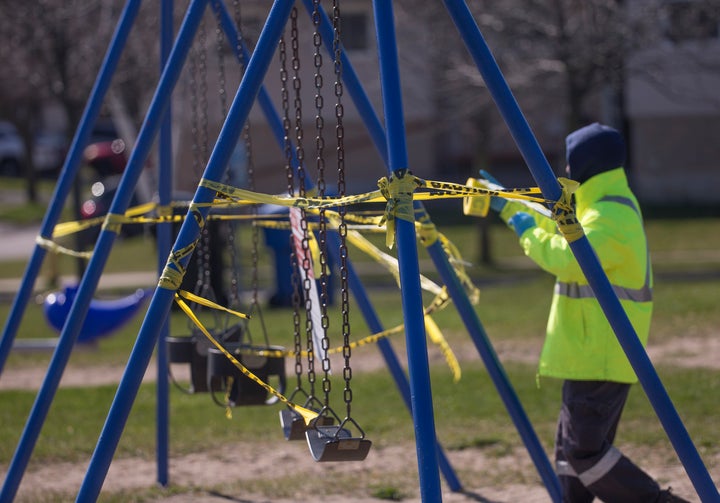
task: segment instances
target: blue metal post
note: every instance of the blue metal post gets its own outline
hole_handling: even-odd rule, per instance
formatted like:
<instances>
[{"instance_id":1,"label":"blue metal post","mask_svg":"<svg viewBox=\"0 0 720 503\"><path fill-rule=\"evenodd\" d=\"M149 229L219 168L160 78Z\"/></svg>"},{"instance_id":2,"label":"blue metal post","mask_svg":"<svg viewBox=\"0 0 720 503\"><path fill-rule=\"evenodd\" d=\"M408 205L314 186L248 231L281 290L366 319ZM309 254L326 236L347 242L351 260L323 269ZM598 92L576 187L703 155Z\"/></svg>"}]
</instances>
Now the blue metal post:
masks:
<instances>
[{"instance_id":1,"label":"blue metal post","mask_svg":"<svg viewBox=\"0 0 720 503\"><path fill-rule=\"evenodd\" d=\"M157 483L166 487L169 482L168 458L169 454L169 366L166 343L170 324L166 321L161 328L157 346L157 358L156 447ZM158 193L160 207L167 211L172 200L172 107L169 103L161 121L159 136L159 162ZM162 0L160 7L160 50L161 72L168 61L173 42L174 22L173 12L174 12L173 0ZM173 224L169 222L157 224L158 267L159 273L163 272L165 258L170 254Z\"/></svg>"},{"instance_id":2,"label":"blue metal post","mask_svg":"<svg viewBox=\"0 0 720 503\"><path fill-rule=\"evenodd\" d=\"M504 403L551 497L553 502L560 503L562 499L562 493L558 478L529 420L525 414L521 404L511 385L509 380L465 291L450 263L440 241L437 241L426 248L446 287L478 351L481 356L490 376ZM421 221L429 221L429 216L422 206L416 205L416 220Z\"/></svg>"},{"instance_id":3,"label":"blue metal post","mask_svg":"<svg viewBox=\"0 0 720 503\"><path fill-rule=\"evenodd\" d=\"M720 495L647 354L619 301L587 238L586 236L569 244L596 297L638 377L641 384L702 501L707 502L720 502ZM509 88L465 2L458 0L445 0L445 4L474 59L533 176L547 199L556 200L561 196L561 189L528 124L521 112Z\"/></svg>"},{"instance_id":4,"label":"blue metal post","mask_svg":"<svg viewBox=\"0 0 720 503\"><path fill-rule=\"evenodd\" d=\"M539 472L555 501L559 500L559 483L550 463L501 365L483 328L462 287L449 287L449 293L464 320L466 326L520 434L524 441ZM343 50L341 54L344 82L375 144L387 164L386 141L382 126L369 101L349 60ZM428 249L446 284L459 285L459 281L439 242ZM354 293L370 325L375 316L371 306L362 302L366 295L358 279L360 292ZM330 41L332 37L329 21L323 10L321 21L321 32L326 46L331 49ZM420 202L416 201L414 205L421 218L429 222L429 216ZM439 448L440 466L447 479L455 474L449 473L445 465L444 454ZM312 0L304 0L308 11L312 12ZM400 382L400 378L396 376L396 381L402 391L403 386ZM374 331L380 331L379 325L370 327ZM384 355L385 351L382 345L383 340L378 343ZM392 362L387 362L393 372ZM349 272L352 279L354 270ZM461 489L454 489L450 482L451 489L456 491Z\"/></svg>"},{"instance_id":5,"label":"blue metal post","mask_svg":"<svg viewBox=\"0 0 720 503\"><path fill-rule=\"evenodd\" d=\"M166 320L177 286L172 287L161 282L153 296L103 428L78 495L77 502L96 501L135 398L151 356L162 323ZM284 26L290 14L293 4L293 0L276 0L273 4L255 50L210 157L203 178L211 181L220 182L244 124L259 90ZM183 276L178 267L183 270L192 256L184 250L192 250L210 210L206 204L214 200L216 192L199 185L192 204L170 255L178 260L178 266L169 259L163 275L169 283L174 283L171 277Z\"/></svg>"},{"instance_id":6,"label":"blue metal post","mask_svg":"<svg viewBox=\"0 0 720 503\"><path fill-rule=\"evenodd\" d=\"M141 0L128 0L119 20L77 129L66 158L47 211L41 224L40 237L51 240L54 228L59 219L79 168L84 149L89 139L129 34L140 7ZM0 375L10 351L24 312L33 290L34 285L46 254L46 250L36 243L27 266L19 289L13 303L0 340Z\"/></svg>"},{"instance_id":7,"label":"blue metal post","mask_svg":"<svg viewBox=\"0 0 720 503\"><path fill-rule=\"evenodd\" d=\"M377 333L384 330L381 323L357 274L352 263L348 260L348 272L350 288L371 331ZM410 389L406 375L389 341L385 339L380 339L377 344L393 377L406 405L411 412ZM282 123L263 86L260 92L258 99L268 122L280 147L284 147ZM236 40L238 36L237 29L224 4L218 0L211 0L211 5L220 18L221 24L229 40ZM438 442L438 454L440 467L451 490L455 492L462 490L462 486L440 444ZM331 48L332 33L325 11L320 11L322 16L320 29L324 43ZM329 250L335 261L339 263L337 252L339 248L339 238L337 234L332 233L327 237L330 241ZM246 60L249 56L243 43L242 47L235 48L237 57ZM351 64L345 59L344 50L342 54L344 70L352 71ZM312 13L312 0L304 0L308 12ZM381 125L377 121L383 146L385 142ZM297 168L297 160L293 159L293 166ZM355 78L355 84L359 85L359 81Z\"/></svg>"},{"instance_id":8,"label":"blue metal post","mask_svg":"<svg viewBox=\"0 0 720 503\"><path fill-rule=\"evenodd\" d=\"M349 287L369 328L372 333L381 333L384 328L376 313L363 284L354 267L353 263L349 259L347 263ZM412 415L411 389L409 381L392 345L388 339L383 338L377 341L377 345L393 378L406 406ZM438 465L451 491L458 492L463 490L462 484L454 470L439 440L437 446ZM338 233L332 233L328 235L328 239L331 244L331 253L336 263L340 263L339 251L340 242Z\"/></svg>"},{"instance_id":9,"label":"blue metal post","mask_svg":"<svg viewBox=\"0 0 720 503\"><path fill-rule=\"evenodd\" d=\"M438 502L442 500L437 460L436 437L423 310L418 257L414 222L396 218L396 236L400 269L401 294L407 345L409 371L421 494L423 501ZM373 0L376 26L382 92L385 114L389 169L393 177L400 177L408 167L399 70L392 3L384 0Z\"/></svg>"},{"instance_id":10,"label":"blue metal post","mask_svg":"<svg viewBox=\"0 0 720 503\"><path fill-rule=\"evenodd\" d=\"M61 333L46 376L39 391L9 469L0 501L12 501L51 404L73 347L83 323L116 235L116 230L104 224L91 259L79 287L77 295ZM193 0L190 6L176 45L160 81L144 123L140 131L137 143L132 152L116 194L109 210L109 215L122 215L126 211L150 149L166 105L170 100L173 88L178 78L207 0Z\"/></svg>"},{"instance_id":11,"label":"blue metal post","mask_svg":"<svg viewBox=\"0 0 720 503\"><path fill-rule=\"evenodd\" d=\"M47 239L51 237L78 170L84 148L89 138L131 29L140 7L140 0L130 0L125 6L82 117L64 164L49 207L46 213L41 227L40 236ZM38 395L33 410L42 416L41 420L28 423L21 437L19 445L8 469L0 496L0 502L11 502L15 496L28 462L43 420L49 407L54 391L48 396ZM45 249L36 244L26 270L0 342L0 371L12 347L12 343L45 255ZM56 389L63 369L59 370L49 384ZM59 343L53 358L54 363L61 348ZM71 342L66 350L68 356L73 343ZM49 381L47 377L43 384ZM78 332L81 325L77 325Z\"/></svg>"}]
</instances>

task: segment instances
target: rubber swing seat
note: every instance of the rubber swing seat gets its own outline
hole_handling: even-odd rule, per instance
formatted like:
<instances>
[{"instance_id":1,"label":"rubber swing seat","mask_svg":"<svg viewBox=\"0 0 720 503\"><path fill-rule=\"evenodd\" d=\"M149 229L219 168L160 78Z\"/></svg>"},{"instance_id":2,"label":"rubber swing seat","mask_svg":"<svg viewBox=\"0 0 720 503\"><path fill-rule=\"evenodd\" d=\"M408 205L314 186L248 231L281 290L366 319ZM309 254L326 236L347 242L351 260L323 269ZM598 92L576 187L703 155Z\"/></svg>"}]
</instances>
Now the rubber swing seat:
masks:
<instances>
[{"instance_id":1,"label":"rubber swing seat","mask_svg":"<svg viewBox=\"0 0 720 503\"><path fill-rule=\"evenodd\" d=\"M364 460L367 456L373 442L362 437L353 437L349 430L338 425L326 426L317 425L305 431L308 445L314 460L318 462L329 462L360 461Z\"/></svg>"},{"instance_id":2,"label":"rubber swing seat","mask_svg":"<svg viewBox=\"0 0 720 503\"><path fill-rule=\"evenodd\" d=\"M152 290L139 289L130 295L116 299L92 299L89 304L86 316L77 338L78 343L88 343L110 334L125 325L136 315L152 294ZM78 291L79 286L66 286L62 291L54 292L46 297L43 304L43 310L46 320L51 327L60 332L63 328Z\"/></svg>"},{"instance_id":3,"label":"rubber swing seat","mask_svg":"<svg viewBox=\"0 0 720 503\"><path fill-rule=\"evenodd\" d=\"M272 405L278 401L278 397L270 394L267 389L245 375L217 348L211 347L208 351L207 379L210 387L212 380L233 377L233 383L228 392L228 399L235 405ZM256 346L239 343L227 343L226 348L237 360L262 381L267 384L271 376L279 380L275 390L282 395L285 391L286 379L283 356L260 356L253 354L244 354L243 351L258 352L268 350L283 353L285 348L278 346Z\"/></svg>"},{"instance_id":4,"label":"rubber swing seat","mask_svg":"<svg viewBox=\"0 0 720 503\"><path fill-rule=\"evenodd\" d=\"M289 408L279 411L280 421L285 439L289 441L302 440L306 438L305 433L310 428L305 422L301 415ZM333 424L333 418L329 416L320 416L315 420L323 426L328 426Z\"/></svg>"}]
</instances>

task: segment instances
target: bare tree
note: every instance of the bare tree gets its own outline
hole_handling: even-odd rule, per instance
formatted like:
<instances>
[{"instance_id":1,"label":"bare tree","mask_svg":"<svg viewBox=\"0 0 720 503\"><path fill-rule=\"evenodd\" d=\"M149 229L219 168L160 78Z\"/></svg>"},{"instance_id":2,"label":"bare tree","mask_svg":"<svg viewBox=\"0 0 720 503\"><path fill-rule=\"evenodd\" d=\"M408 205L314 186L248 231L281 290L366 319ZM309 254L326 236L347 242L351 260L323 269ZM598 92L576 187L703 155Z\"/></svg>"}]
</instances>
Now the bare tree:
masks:
<instances>
[{"instance_id":1,"label":"bare tree","mask_svg":"<svg viewBox=\"0 0 720 503\"><path fill-rule=\"evenodd\" d=\"M111 0L48 0L29 2L22 0L5 0L0 5L0 30L6 39L0 46L0 60L5 68L12 68L12 72L3 72L0 76L0 113L16 124L24 138L30 156L26 172L29 200L36 200L35 172L32 160L32 146L35 133L41 125L41 109L50 102L59 103L66 117L69 131L75 130L98 72L119 15L121 5ZM158 71L157 59L151 62L156 50L147 51L158 44L149 41L149 37L155 37L153 27L157 22L157 14L146 8L138 19L119 70L113 82L113 90L138 121L142 118L141 104L154 84Z\"/></svg>"}]
</instances>

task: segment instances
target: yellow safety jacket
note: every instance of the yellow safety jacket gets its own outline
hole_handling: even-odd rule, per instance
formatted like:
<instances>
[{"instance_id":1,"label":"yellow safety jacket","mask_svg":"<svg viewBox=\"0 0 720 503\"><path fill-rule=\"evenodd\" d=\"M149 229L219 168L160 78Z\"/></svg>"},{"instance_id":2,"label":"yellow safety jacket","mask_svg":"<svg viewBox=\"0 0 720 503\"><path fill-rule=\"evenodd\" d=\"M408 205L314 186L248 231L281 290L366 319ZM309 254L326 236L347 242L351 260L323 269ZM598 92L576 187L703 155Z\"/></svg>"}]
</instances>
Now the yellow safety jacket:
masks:
<instances>
[{"instance_id":1,"label":"yellow safety jacket","mask_svg":"<svg viewBox=\"0 0 720 503\"><path fill-rule=\"evenodd\" d=\"M635 383L637 378L627 358L564 237L558 233L553 220L532 211L539 226L524 232L519 241L525 253L543 269L555 275L557 279L547 326L547 336L540 356L539 375L576 380L602 380L627 383ZM652 313L652 270L639 204L630 189L623 169L619 168L591 177L575 191L576 215L612 286L643 345L647 343ZM528 211L525 207L516 202L509 202L500 215L506 222L516 211Z\"/></svg>"}]
</instances>

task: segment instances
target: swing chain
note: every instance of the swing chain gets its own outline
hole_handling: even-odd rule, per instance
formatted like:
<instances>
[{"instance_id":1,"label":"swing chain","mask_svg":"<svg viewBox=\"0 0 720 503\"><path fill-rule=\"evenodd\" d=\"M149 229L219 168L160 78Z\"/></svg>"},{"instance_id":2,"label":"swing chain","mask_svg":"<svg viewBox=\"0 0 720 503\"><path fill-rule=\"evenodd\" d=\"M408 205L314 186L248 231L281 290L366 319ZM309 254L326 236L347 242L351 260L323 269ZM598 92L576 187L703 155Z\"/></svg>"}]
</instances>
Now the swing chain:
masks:
<instances>
[{"instance_id":1,"label":"swing chain","mask_svg":"<svg viewBox=\"0 0 720 503\"><path fill-rule=\"evenodd\" d=\"M193 153L193 172L199 180L206 164L209 138L208 131L207 70L205 21L203 19L198 29L197 46L191 54L190 69L191 69L190 98L192 107L191 112L191 127L193 139L192 149ZM194 292L202 297L209 298L211 286L210 279L209 234L206 224L200 230L200 237L196 251L197 277Z\"/></svg>"},{"instance_id":2,"label":"swing chain","mask_svg":"<svg viewBox=\"0 0 720 503\"><path fill-rule=\"evenodd\" d=\"M352 377L352 369L350 363L351 352L350 341L349 301L348 280L348 270L347 225L345 220L346 208L342 205L339 209L340 222L339 226L340 244L340 282L343 346L344 365L343 370L343 377L345 382L344 395L348 419L350 414L352 398L352 391L350 384ZM343 90L340 35L341 35L339 0L333 0L333 43L336 107L335 105L338 175L338 192L340 196L344 196L346 192L345 171L344 129L343 121L344 111L342 103Z\"/></svg>"},{"instance_id":3,"label":"swing chain","mask_svg":"<svg viewBox=\"0 0 720 503\"><path fill-rule=\"evenodd\" d=\"M319 0L313 0L313 11L312 18L314 26L313 42L314 46L315 85L316 125L316 160L318 196L322 197L326 195L324 149L325 143L323 134L324 120L322 113L323 105L323 97L322 93L323 81L321 70L323 60L321 54L322 37L319 30L320 16L319 10L320 6ZM321 342L323 351L322 366L324 374L323 379L323 390L328 394L330 389L329 377L330 367L330 361L328 354L330 343L328 336L329 321L328 310L329 301L328 290L328 282L327 231L324 207L319 212L319 230L320 254L319 258L321 270L320 282L321 326L323 330L323 335Z\"/></svg>"},{"instance_id":4,"label":"swing chain","mask_svg":"<svg viewBox=\"0 0 720 503\"><path fill-rule=\"evenodd\" d=\"M281 98L281 104L283 112L282 122L284 138L285 167L287 180L287 191L290 196L295 195L294 184L294 177L292 165L292 145L290 139L290 132L291 122L289 116L289 103L287 57L287 46L284 33L280 38L278 47L280 66ZM290 246L290 263L293 264L291 276L293 315L293 332L295 363L294 368L296 379L296 388L301 389L301 377L303 373L299 307L300 303L300 280L298 270L296 266L297 256L292 231L289 236Z\"/></svg>"},{"instance_id":5,"label":"swing chain","mask_svg":"<svg viewBox=\"0 0 720 503\"><path fill-rule=\"evenodd\" d=\"M324 119L322 113L324 102L322 93L323 81L321 70L323 59L320 51L322 42L321 35L319 29L320 18L319 9L319 0L313 0L313 9L312 18L314 25L313 41L314 45L314 64L315 70L314 81L316 93L315 97L316 115L315 122L317 134L316 137L316 161L318 176L317 181L318 195L322 197L325 193L324 167L325 163L323 154L325 144L323 135Z\"/></svg>"},{"instance_id":6,"label":"swing chain","mask_svg":"<svg viewBox=\"0 0 720 503\"><path fill-rule=\"evenodd\" d=\"M283 147L286 163L285 167L287 182L287 191L289 196L295 195L294 186L294 178L292 166L292 145L290 139L290 130L291 124L289 116L289 101L288 82L287 59L287 48L284 33L280 38L278 47L280 66L281 98L281 107L283 111L282 123L284 138L284 143Z\"/></svg>"},{"instance_id":7,"label":"swing chain","mask_svg":"<svg viewBox=\"0 0 720 503\"><path fill-rule=\"evenodd\" d=\"M304 161L305 157L303 144L304 132L303 128L299 47L298 20L298 10L295 5L291 12L291 67L293 71L292 83L294 94L296 152L297 163L298 193L301 197L306 197L306 177ZM301 236L301 246L303 257L300 265L305 273L301 287L304 294L304 304L306 316L305 330L306 334L308 359L308 379L311 389L311 395L314 394L315 373L314 364L314 351L312 339L313 331L311 285L310 273L312 265L309 259L309 231L307 223L307 215L305 210L301 210L300 226Z\"/></svg>"},{"instance_id":8,"label":"swing chain","mask_svg":"<svg viewBox=\"0 0 720 503\"><path fill-rule=\"evenodd\" d=\"M297 23L298 11L295 5L291 12L291 49L292 53L291 64L293 75L292 83L294 94L295 125L296 143L296 153L298 165L299 193L300 197L305 197L305 189L304 154L303 139L304 135L303 131L302 114L301 84L300 71L298 24Z\"/></svg>"},{"instance_id":9,"label":"swing chain","mask_svg":"<svg viewBox=\"0 0 720 503\"><path fill-rule=\"evenodd\" d=\"M216 50L218 66L218 90L222 121L226 119L228 110L227 103L225 60L223 49L225 38L219 18L217 19L216 30ZM234 308L239 305L238 265L238 259L235 247L235 240L236 226L234 221L228 222L227 242L232 272L230 279L229 298L229 306ZM229 183L231 178L229 168L225 174L225 183Z\"/></svg>"}]
</instances>

